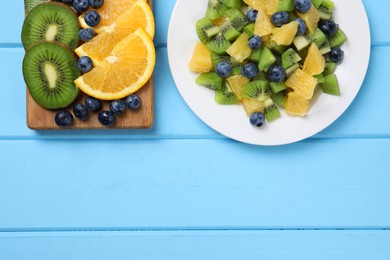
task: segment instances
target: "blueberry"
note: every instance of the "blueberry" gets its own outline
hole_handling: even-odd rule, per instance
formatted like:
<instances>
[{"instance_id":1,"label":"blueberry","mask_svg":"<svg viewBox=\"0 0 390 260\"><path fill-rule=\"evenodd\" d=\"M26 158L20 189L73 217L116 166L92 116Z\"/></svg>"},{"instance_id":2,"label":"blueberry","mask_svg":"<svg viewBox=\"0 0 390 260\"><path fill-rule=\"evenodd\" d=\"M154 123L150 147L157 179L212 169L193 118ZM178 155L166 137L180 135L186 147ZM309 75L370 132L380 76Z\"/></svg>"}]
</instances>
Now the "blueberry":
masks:
<instances>
[{"instance_id":1,"label":"blueberry","mask_svg":"<svg viewBox=\"0 0 390 260\"><path fill-rule=\"evenodd\" d=\"M89 0L89 5L93 8L97 9L102 7L104 3L104 0Z\"/></svg>"},{"instance_id":2,"label":"blueberry","mask_svg":"<svg viewBox=\"0 0 390 260\"><path fill-rule=\"evenodd\" d=\"M126 103L124 101L120 100L115 100L111 102L110 107L110 111L115 114L120 115L124 113L126 109Z\"/></svg>"},{"instance_id":3,"label":"blueberry","mask_svg":"<svg viewBox=\"0 0 390 260\"><path fill-rule=\"evenodd\" d=\"M260 48L262 44L262 41L261 37L254 35L249 38L248 43L249 47L253 50Z\"/></svg>"},{"instance_id":4,"label":"blueberry","mask_svg":"<svg viewBox=\"0 0 390 260\"><path fill-rule=\"evenodd\" d=\"M297 11L303 13L305 13L309 11L311 7L311 1L309 0L295 0L294 2L294 6Z\"/></svg>"},{"instance_id":5,"label":"blueberry","mask_svg":"<svg viewBox=\"0 0 390 260\"><path fill-rule=\"evenodd\" d=\"M242 75L245 77L250 79L255 77L259 72L258 66L256 64L252 63L248 63L244 65L242 69Z\"/></svg>"},{"instance_id":6,"label":"blueberry","mask_svg":"<svg viewBox=\"0 0 390 260\"><path fill-rule=\"evenodd\" d=\"M337 30L337 26L335 22L331 20L321 20L318 25L319 29L328 37L333 35L335 34Z\"/></svg>"},{"instance_id":7,"label":"blueberry","mask_svg":"<svg viewBox=\"0 0 390 260\"><path fill-rule=\"evenodd\" d=\"M141 104L141 100L139 96L137 94L133 94L127 97L125 102L128 108L132 110L136 110L140 108Z\"/></svg>"},{"instance_id":8,"label":"blueberry","mask_svg":"<svg viewBox=\"0 0 390 260\"><path fill-rule=\"evenodd\" d=\"M329 54L329 59L333 62L339 64L341 64L343 62L344 58L344 51L339 48L340 47L334 47Z\"/></svg>"},{"instance_id":9,"label":"blueberry","mask_svg":"<svg viewBox=\"0 0 390 260\"><path fill-rule=\"evenodd\" d=\"M78 66L79 70L83 73L89 72L93 67L93 63L92 59L87 56L83 56L79 58L78 62Z\"/></svg>"},{"instance_id":10,"label":"blueberry","mask_svg":"<svg viewBox=\"0 0 390 260\"><path fill-rule=\"evenodd\" d=\"M88 0L73 0L73 6L75 10L81 13L87 10L89 5L89 4Z\"/></svg>"},{"instance_id":11,"label":"blueberry","mask_svg":"<svg viewBox=\"0 0 390 260\"><path fill-rule=\"evenodd\" d=\"M297 35L304 35L306 33L307 27L307 26L304 20L300 18L297 18L294 20L299 22Z\"/></svg>"},{"instance_id":12,"label":"blueberry","mask_svg":"<svg viewBox=\"0 0 390 260\"><path fill-rule=\"evenodd\" d=\"M112 126L115 122L115 118L114 114L110 111L103 111L99 113L98 118L99 121L102 125L107 126Z\"/></svg>"},{"instance_id":13,"label":"blueberry","mask_svg":"<svg viewBox=\"0 0 390 260\"><path fill-rule=\"evenodd\" d=\"M87 25L92 26L90 27L94 27L97 26L100 22L100 18L101 20L99 13L93 10L86 12L84 19Z\"/></svg>"},{"instance_id":14,"label":"blueberry","mask_svg":"<svg viewBox=\"0 0 390 260\"><path fill-rule=\"evenodd\" d=\"M256 127L260 127L264 124L265 118L264 114L260 112L257 112L253 113L250 117L250 121L251 125L255 126Z\"/></svg>"},{"instance_id":15,"label":"blueberry","mask_svg":"<svg viewBox=\"0 0 390 260\"><path fill-rule=\"evenodd\" d=\"M101 110L102 108L102 104L99 100L92 97L87 97L85 100L85 104L88 110L97 111Z\"/></svg>"},{"instance_id":16,"label":"blueberry","mask_svg":"<svg viewBox=\"0 0 390 260\"><path fill-rule=\"evenodd\" d=\"M276 12L271 16L271 20L272 24L278 27L282 26L283 25L288 23L289 21L289 14L286 12Z\"/></svg>"},{"instance_id":17,"label":"blueberry","mask_svg":"<svg viewBox=\"0 0 390 260\"><path fill-rule=\"evenodd\" d=\"M249 21L253 23L254 22L256 21L258 13L258 11L254 9L250 9L247 13L247 17Z\"/></svg>"},{"instance_id":18,"label":"blueberry","mask_svg":"<svg viewBox=\"0 0 390 260\"><path fill-rule=\"evenodd\" d=\"M73 117L71 113L67 111L63 110L62 111L58 111L55 116L55 122L58 126L65 127L70 126L73 122Z\"/></svg>"},{"instance_id":19,"label":"blueberry","mask_svg":"<svg viewBox=\"0 0 390 260\"><path fill-rule=\"evenodd\" d=\"M284 80L286 76L286 73L283 67L279 65L274 65L270 67L267 73L267 78L268 76L269 81L274 82L280 82Z\"/></svg>"},{"instance_id":20,"label":"blueberry","mask_svg":"<svg viewBox=\"0 0 390 260\"><path fill-rule=\"evenodd\" d=\"M232 66L227 62L222 62L218 64L217 65L215 71L217 74L218 75L223 78L226 78L230 76L232 71Z\"/></svg>"},{"instance_id":21,"label":"blueberry","mask_svg":"<svg viewBox=\"0 0 390 260\"><path fill-rule=\"evenodd\" d=\"M78 34L80 40L86 42L91 40L95 35L95 34L94 30L90 28L85 28L87 29L81 29Z\"/></svg>"},{"instance_id":22,"label":"blueberry","mask_svg":"<svg viewBox=\"0 0 390 260\"><path fill-rule=\"evenodd\" d=\"M79 103L76 103L73 107L73 112L76 118L79 118L81 120L86 120L88 116L88 111L87 107L83 104Z\"/></svg>"}]
</instances>

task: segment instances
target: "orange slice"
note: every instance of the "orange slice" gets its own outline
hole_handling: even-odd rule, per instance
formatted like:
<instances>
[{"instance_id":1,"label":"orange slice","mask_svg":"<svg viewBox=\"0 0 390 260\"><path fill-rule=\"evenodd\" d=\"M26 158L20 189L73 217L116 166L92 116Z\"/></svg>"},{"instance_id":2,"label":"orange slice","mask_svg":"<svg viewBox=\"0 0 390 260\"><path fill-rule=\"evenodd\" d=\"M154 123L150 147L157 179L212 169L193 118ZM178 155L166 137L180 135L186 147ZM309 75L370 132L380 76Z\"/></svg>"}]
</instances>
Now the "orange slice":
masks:
<instances>
[{"instance_id":1,"label":"orange slice","mask_svg":"<svg viewBox=\"0 0 390 260\"><path fill-rule=\"evenodd\" d=\"M155 50L153 42L149 35L141 28L140 28L117 44L108 57L104 59L101 63L89 72L75 80L75 84L85 93L98 99L107 100L121 99L135 92L143 86L151 78L155 64Z\"/></svg>"},{"instance_id":2,"label":"orange slice","mask_svg":"<svg viewBox=\"0 0 390 260\"><path fill-rule=\"evenodd\" d=\"M320 52L316 44L314 43L313 42L308 51L308 54L306 58L303 66L303 70L311 75L317 75L323 72L325 67L325 59L321 53Z\"/></svg>"},{"instance_id":3,"label":"orange slice","mask_svg":"<svg viewBox=\"0 0 390 260\"><path fill-rule=\"evenodd\" d=\"M309 109L310 103L311 102L307 100L296 92L289 92L287 98L285 110L287 114L294 116L302 116L302 117L306 115Z\"/></svg>"},{"instance_id":4,"label":"orange slice","mask_svg":"<svg viewBox=\"0 0 390 260\"><path fill-rule=\"evenodd\" d=\"M101 19L99 25L93 28L96 32L100 32L100 29L105 26L111 25L117 18L131 8L138 0L105 0L103 6L97 10L99 12ZM84 17L85 13L79 16L79 18L80 24L82 28L86 28L90 27L85 23ZM88 11L94 9L90 8L89 7ZM142 1L146 2L146 0Z\"/></svg>"},{"instance_id":5,"label":"orange slice","mask_svg":"<svg viewBox=\"0 0 390 260\"><path fill-rule=\"evenodd\" d=\"M285 83L286 86L292 89L298 94L305 98L305 99L310 100L313 96L315 88L317 84L317 79L312 76L306 72L298 68L295 71L287 80Z\"/></svg>"},{"instance_id":6,"label":"orange slice","mask_svg":"<svg viewBox=\"0 0 390 260\"><path fill-rule=\"evenodd\" d=\"M143 28L149 35L152 39L154 37L155 27L153 14L149 5L143 0L137 0L128 10L119 17L109 26L101 27L101 32L90 41L83 44L74 51L80 56L88 56L93 60L95 65L99 65L100 61L109 56L116 44L139 28Z\"/></svg>"},{"instance_id":7,"label":"orange slice","mask_svg":"<svg viewBox=\"0 0 390 260\"><path fill-rule=\"evenodd\" d=\"M211 71L213 68L212 60L210 55L210 51L205 47L203 43L199 42L195 46L192 57L188 65L190 70L197 73L203 73Z\"/></svg>"}]
</instances>

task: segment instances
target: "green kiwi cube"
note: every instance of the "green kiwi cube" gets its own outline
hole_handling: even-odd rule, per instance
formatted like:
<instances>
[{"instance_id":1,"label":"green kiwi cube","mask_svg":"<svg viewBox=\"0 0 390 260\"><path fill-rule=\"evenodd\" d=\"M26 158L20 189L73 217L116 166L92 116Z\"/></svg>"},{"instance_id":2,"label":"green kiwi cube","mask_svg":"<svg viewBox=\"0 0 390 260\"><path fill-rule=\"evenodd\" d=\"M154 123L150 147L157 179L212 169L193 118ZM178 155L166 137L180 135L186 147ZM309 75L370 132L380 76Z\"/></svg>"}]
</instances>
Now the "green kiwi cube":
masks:
<instances>
[{"instance_id":1,"label":"green kiwi cube","mask_svg":"<svg viewBox=\"0 0 390 260\"><path fill-rule=\"evenodd\" d=\"M279 11L292 12L294 9L294 0L280 0L279 5L278 3L277 11Z\"/></svg>"},{"instance_id":2,"label":"green kiwi cube","mask_svg":"<svg viewBox=\"0 0 390 260\"><path fill-rule=\"evenodd\" d=\"M326 76L330 74L333 74L335 71L337 67L337 64L332 62L327 62L325 65L325 66L324 70L323 75Z\"/></svg>"},{"instance_id":3,"label":"green kiwi cube","mask_svg":"<svg viewBox=\"0 0 390 260\"><path fill-rule=\"evenodd\" d=\"M219 76L214 72L206 72L208 73L204 73L198 76L195 81L197 84L213 90L223 89L222 88L223 82L224 82L223 78Z\"/></svg>"},{"instance_id":4,"label":"green kiwi cube","mask_svg":"<svg viewBox=\"0 0 390 260\"><path fill-rule=\"evenodd\" d=\"M267 81L267 76L265 72L264 71L260 71L253 79L253 81L261 80L262 81Z\"/></svg>"},{"instance_id":5,"label":"green kiwi cube","mask_svg":"<svg viewBox=\"0 0 390 260\"><path fill-rule=\"evenodd\" d=\"M295 64L290 67L286 69L286 73L287 77L290 77L294 72L294 71L300 67L298 63Z\"/></svg>"},{"instance_id":6,"label":"green kiwi cube","mask_svg":"<svg viewBox=\"0 0 390 260\"><path fill-rule=\"evenodd\" d=\"M272 47L272 50L278 54L281 54L279 55L283 54L288 47L289 46L283 45L276 45Z\"/></svg>"},{"instance_id":7,"label":"green kiwi cube","mask_svg":"<svg viewBox=\"0 0 390 260\"><path fill-rule=\"evenodd\" d=\"M223 36L226 37L224 38L230 42L232 42L236 40L241 34L238 30L233 27L231 27L229 28L223 32Z\"/></svg>"},{"instance_id":8,"label":"green kiwi cube","mask_svg":"<svg viewBox=\"0 0 390 260\"><path fill-rule=\"evenodd\" d=\"M220 2L228 7L233 8L237 8L237 9L241 8L242 2L241 4L241 0L220 0Z\"/></svg>"},{"instance_id":9,"label":"green kiwi cube","mask_svg":"<svg viewBox=\"0 0 390 260\"><path fill-rule=\"evenodd\" d=\"M229 9L229 7L228 7L222 3L221 2L220 0L209 0L208 3L208 5L206 13L206 17L212 20L218 19L220 17L225 13L225 11Z\"/></svg>"},{"instance_id":10,"label":"green kiwi cube","mask_svg":"<svg viewBox=\"0 0 390 260\"><path fill-rule=\"evenodd\" d=\"M318 9L321 4L323 0L311 0L312 3L315 8Z\"/></svg>"},{"instance_id":11,"label":"green kiwi cube","mask_svg":"<svg viewBox=\"0 0 390 260\"><path fill-rule=\"evenodd\" d=\"M282 66L285 70L286 69L290 67L294 64L302 60L302 58L296 53L294 49L290 48L284 52L281 57L282 61Z\"/></svg>"},{"instance_id":12,"label":"green kiwi cube","mask_svg":"<svg viewBox=\"0 0 390 260\"><path fill-rule=\"evenodd\" d=\"M323 0L319 6L318 9L318 11L320 19L325 19L323 20L329 19L333 16L332 15L334 8L334 2L331 0Z\"/></svg>"},{"instance_id":13,"label":"green kiwi cube","mask_svg":"<svg viewBox=\"0 0 390 260\"><path fill-rule=\"evenodd\" d=\"M329 37L329 39L330 47L332 48L341 46L347 39L347 37L345 33L339 28L338 28L335 34Z\"/></svg>"},{"instance_id":14,"label":"green kiwi cube","mask_svg":"<svg viewBox=\"0 0 390 260\"><path fill-rule=\"evenodd\" d=\"M326 40L319 49L319 52L323 55L327 54L327 53L331 52L331 49L330 44L328 40Z\"/></svg>"},{"instance_id":15,"label":"green kiwi cube","mask_svg":"<svg viewBox=\"0 0 390 260\"><path fill-rule=\"evenodd\" d=\"M215 90L215 102L222 105L229 105L238 104L238 100L237 98L227 83L223 84L223 85L222 89Z\"/></svg>"},{"instance_id":16,"label":"green kiwi cube","mask_svg":"<svg viewBox=\"0 0 390 260\"><path fill-rule=\"evenodd\" d=\"M300 51L309 46L311 42L311 40L306 37L302 35L301 35L294 37L293 43L297 50Z\"/></svg>"},{"instance_id":17,"label":"green kiwi cube","mask_svg":"<svg viewBox=\"0 0 390 260\"><path fill-rule=\"evenodd\" d=\"M243 28L243 31L249 35L250 37L254 35L255 24L253 23L251 23L247 25Z\"/></svg>"},{"instance_id":18,"label":"green kiwi cube","mask_svg":"<svg viewBox=\"0 0 390 260\"><path fill-rule=\"evenodd\" d=\"M322 89L324 93L333 95L340 96L340 90L337 78L335 74L330 74L324 77L324 81L322 84Z\"/></svg>"},{"instance_id":19,"label":"green kiwi cube","mask_svg":"<svg viewBox=\"0 0 390 260\"><path fill-rule=\"evenodd\" d=\"M261 53L262 50L260 48L258 49L253 50L251 54L248 58L249 61L250 59L250 61L258 63L260 61Z\"/></svg>"},{"instance_id":20,"label":"green kiwi cube","mask_svg":"<svg viewBox=\"0 0 390 260\"><path fill-rule=\"evenodd\" d=\"M277 105L278 105L283 108L285 108L286 103L287 99L287 94L288 94L287 90L282 90L284 91L281 91L272 95L271 98L273 102Z\"/></svg>"},{"instance_id":21,"label":"green kiwi cube","mask_svg":"<svg viewBox=\"0 0 390 260\"><path fill-rule=\"evenodd\" d=\"M317 74L319 75L314 75L314 79L315 77L317 79L317 83L320 84L324 83L325 79L323 74Z\"/></svg>"},{"instance_id":22,"label":"green kiwi cube","mask_svg":"<svg viewBox=\"0 0 390 260\"><path fill-rule=\"evenodd\" d=\"M282 82L270 82L269 84L271 88L273 93L277 93L287 89L286 85Z\"/></svg>"},{"instance_id":23,"label":"green kiwi cube","mask_svg":"<svg viewBox=\"0 0 390 260\"><path fill-rule=\"evenodd\" d=\"M308 35L308 37L312 43L313 42L316 43L317 47L323 46L322 45L327 39L326 35L317 27L312 35Z\"/></svg>"},{"instance_id":24,"label":"green kiwi cube","mask_svg":"<svg viewBox=\"0 0 390 260\"><path fill-rule=\"evenodd\" d=\"M249 20L247 18L239 9L235 8L231 8L224 13L230 20L231 21L231 25L237 29L238 31L242 32L243 28L247 25L249 24Z\"/></svg>"},{"instance_id":25,"label":"green kiwi cube","mask_svg":"<svg viewBox=\"0 0 390 260\"><path fill-rule=\"evenodd\" d=\"M259 65L258 64L259 71L264 71L268 70L268 68L276 62L276 58L272 52L271 50L266 47L264 47L261 53Z\"/></svg>"},{"instance_id":26,"label":"green kiwi cube","mask_svg":"<svg viewBox=\"0 0 390 260\"><path fill-rule=\"evenodd\" d=\"M265 108L264 107L264 112L267 122L270 122L275 120L280 117L280 112L276 105L274 103L271 98L268 98L264 100L264 104Z\"/></svg>"}]
</instances>

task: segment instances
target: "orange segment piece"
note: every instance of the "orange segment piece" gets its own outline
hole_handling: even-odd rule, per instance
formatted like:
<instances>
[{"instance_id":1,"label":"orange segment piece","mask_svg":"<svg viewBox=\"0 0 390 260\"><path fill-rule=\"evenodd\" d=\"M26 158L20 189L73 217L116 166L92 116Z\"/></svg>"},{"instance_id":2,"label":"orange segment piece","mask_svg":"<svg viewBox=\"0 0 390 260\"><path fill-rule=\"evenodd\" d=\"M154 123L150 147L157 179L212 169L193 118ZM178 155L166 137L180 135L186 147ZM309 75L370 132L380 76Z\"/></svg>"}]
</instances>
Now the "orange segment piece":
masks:
<instances>
[{"instance_id":1,"label":"orange segment piece","mask_svg":"<svg viewBox=\"0 0 390 260\"><path fill-rule=\"evenodd\" d=\"M273 25L271 22L270 18L262 8L261 8L259 9L258 10L258 14L257 18L255 22L255 27L254 34L261 37L262 36L268 35L272 33Z\"/></svg>"},{"instance_id":2,"label":"orange segment piece","mask_svg":"<svg viewBox=\"0 0 390 260\"><path fill-rule=\"evenodd\" d=\"M280 0L266 0L265 3L265 7L267 14L271 16L272 15L277 11Z\"/></svg>"},{"instance_id":3,"label":"orange segment piece","mask_svg":"<svg viewBox=\"0 0 390 260\"><path fill-rule=\"evenodd\" d=\"M314 32L318 25L318 23L320 19L319 14L316 8L312 5L308 12L306 13L299 13L298 11L298 16L304 20L310 33L314 33Z\"/></svg>"},{"instance_id":4,"label":"orange segment piece","mask_svg":"<svg viewBox=\"0 0 390 260\"><path fill-rule=\"evenodd\" d=\"M306 99L309 100L313 97L314 91L317 84L317 79L305 72L298 68L295 71L287 80L285 83L286 86L292 89L300 95Z\"/></svg>"},{"instance_id":5,"label":"orange segment piece","mask_svg":"<svg viewBox=\"0 0 390 260\"><path fill-rule=\"evenodd\" d=\"M263 9L264 11L266 7L264 1L265 0L243 0L244 2L245 3L251 7L256 10Z\"/></svg>"},{"instance_id":6,"label":"orange segment piece","mask_svg":"<svg viewBox=\"0 0 390 260\"><path fill-rule=\"evenodd\" d=\"M310 103L310 102L296 92L291 92L289 93L288 93L285 110L287 114L294 116L306 116L307 113L309 109Z\"/></svg>"},{"instance_id":7,"label":"orange segment piece","mask_svg":"<svg viewBox=\"0 0 390 260\"><path fill-rule=\"evenodd\" d=\"M96 65L110 54L116 44L139 28L143 28L152 39L155 31L154 26L154 21L153 14L149 5L143 0L137 0L128 10L115 20L110 26L102 27L100 33L90 41L83 44L74 51L80 56L88 56L93 60L95 65Z\"/></svg>"},{"instance_id":8,"label":"orange segment piece","mask_svg":"<svg viewBox=\"0 0 390 260\"><path fill-rule=\"evenodd\" d=\"M210 55L210 51L205 47L203 43L199 42L195 46L192 57L188 65L190 70L197 73L203 73L211 71L213 68L212 60Z\"/></svg>"},{"instance_id":9,"label":"orange segment piece","mask_svg":"<svg viewBox=\"0 0 390 260\"><path fill-rule=\"evenodd\" d=\"M314 43L313 42L308 51L308 54L305 60L303 67L303 71L304 71L311 75L317 75L323 72L325 67L325 59L320 52L316 44Z\"/></svg>"},{"instance_id":10,"label":"orange segment piece","mask_svg":"<svg viewBox=\"0 0 390 260\"><path fill-rule=\"evenodd\" d=\"M295 21L294 21L277 28L273 28L272 32L273 36L273 40L279 45L290 45L293 41L297 33L299 22Z\"/></svg>"},{"instance_id":11,"label":"orange segment piece","mask_svg":"<svg viewBox=\"0 0 390 260\"><path fill-rule=\"evenodd\" d=\"M106 58L97 66L89 72L76 79L75 84L84 92L89 95L102 100L109 100L120 99L133 93L145 85L152 75L155 64L155 51L153 42L149 35L141 28L140 28L117 44L112 51L110 56Z\"/></svg>"},{"instance_id":12,"label":"orange segment piece","mask_svg":"<svg viewBox=\"0 0 390 260\"><path fill-rule=\"evenodd\" d=\"M100 32L100 29L105 26L111 25L117 18L131 8L138 0L105 0L103 5L98 11L101 17L101 21L100 21L99 25L93 28L96 32ZM81 25L81 27L86 28L90 27L85 23L84 18L85 13L84 13L78 17ZM87 10L93 10L93 9L91 7ZM142 1L146 2L146 0Z\"/></svg>"}]
</instances>

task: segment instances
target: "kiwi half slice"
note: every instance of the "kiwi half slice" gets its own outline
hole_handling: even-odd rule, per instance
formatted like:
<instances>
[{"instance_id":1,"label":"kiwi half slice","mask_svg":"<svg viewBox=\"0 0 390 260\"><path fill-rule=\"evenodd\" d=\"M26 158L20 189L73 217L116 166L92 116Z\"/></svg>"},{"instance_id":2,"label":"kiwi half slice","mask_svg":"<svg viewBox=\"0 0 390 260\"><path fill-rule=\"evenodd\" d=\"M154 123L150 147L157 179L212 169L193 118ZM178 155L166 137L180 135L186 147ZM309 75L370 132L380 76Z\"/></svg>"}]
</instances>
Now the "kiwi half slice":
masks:
<instances>
[{"instance_id":1,"label":"kiwi half slice","mask_svg":"<svg viewBox=\"0 0 390 260\"><path fill-rule=\"evenodd\" d=\"M71 51L57 43L47 42L43 42L32 46L26 53L23 62L23 76L32 97L40 105L48 109L55 109L67 107L69 105L76 99L79 91L73 82L81 75L77 67L77 63Z\"/></svg>"},{"instance_id":2,"label":"kiwi half slice","mask_svg":"<svg viewBox=\"0 0 390 260\"><path fill-rule=\"evenodd\" d=\"M66 45L73 50L77 47L78 41L79 22L77 16L66 4L50 2L51 3L43 3L36 6L29 12L25 19L22 30L22 42L26 51L34 44L42 41L59 42Z\"/></svg>"}]
</instances>

